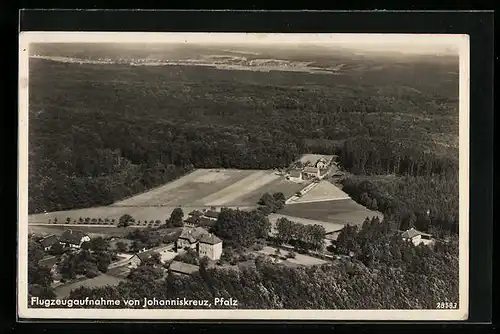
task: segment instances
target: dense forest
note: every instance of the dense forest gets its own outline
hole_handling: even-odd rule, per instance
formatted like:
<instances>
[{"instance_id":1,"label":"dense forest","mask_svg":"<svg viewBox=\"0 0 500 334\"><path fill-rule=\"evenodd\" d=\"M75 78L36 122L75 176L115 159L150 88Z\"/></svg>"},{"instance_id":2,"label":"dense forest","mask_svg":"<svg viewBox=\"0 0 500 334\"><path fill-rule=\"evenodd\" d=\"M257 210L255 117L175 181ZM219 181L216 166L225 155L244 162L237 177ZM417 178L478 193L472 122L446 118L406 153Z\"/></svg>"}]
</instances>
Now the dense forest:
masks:
<instances>
[{"instance_id":1,"label":"dense forest","mask_svg":"<svg viewBox=\"0 0 500 334\"><path fill-rule=\"evenodd\" d=\"M364 175L392 173L424 178L445 174L450 182L456 182L458 122L457 97L449 83L458 80L455 74L446 74L445 69L454 70L454 64L417 63L397 65L399 76L394 76L394 83L382 70L331 76L302 73L227 71L188 66L134 67L122 65L68 64L33 58L30 63L29 213L105 205L179 177L193 168L224 168L265 169L286 166L303 152L339 153L346 169L354 174ZM442 90L436 88L436 81L442 82ZM391 64L383 64L390 72Z\"/></svg>"}]
</instances>

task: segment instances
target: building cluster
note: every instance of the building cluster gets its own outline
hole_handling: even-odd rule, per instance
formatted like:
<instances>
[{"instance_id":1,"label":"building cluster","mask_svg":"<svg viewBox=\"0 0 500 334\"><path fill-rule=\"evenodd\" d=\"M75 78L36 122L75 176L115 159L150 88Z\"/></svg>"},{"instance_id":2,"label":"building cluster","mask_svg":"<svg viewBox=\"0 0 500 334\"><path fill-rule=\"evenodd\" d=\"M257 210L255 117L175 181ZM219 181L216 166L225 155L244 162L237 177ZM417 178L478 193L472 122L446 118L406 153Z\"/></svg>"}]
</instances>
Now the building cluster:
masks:
<instances>
[{"instance_id":1,"label":"building cluster","mask_svg":"<svg viewBox=\"0 0 500 334\"><path fill-rule=\"evenodd\" d=\"M424 232L419 231L413 228L411 228L401 233L401 238L402 236L403 240L411 242L416 246L421 244L426 245L430 245L434 243L434 240L432 235Z\"/></svg>"},{"instance_id":2,"label":"building cluster","mask_svg":"<svg viewBox=\"0 0 500 334\"><path fill-rule=\"evenodd\" d=\"M45 251L49 250L56 244L61 244L63 247L71 249L80 249L83 243L90 241L90 237L86 234L84 232L68 229L59 237L53 234L45 237L40 240L40 243Z\"/></svg>"},{"instance_id":3,"label":"building cluster","mask_svg":"<svg viewBox=\"0 0 500 334\"><path fill-rule=\"evenodd\" d=\"M296 182L301 182L305 180L320 180L324 178L327 174L329 168L332 162L326 160L325 158L321 157L316 162L312 163L308 161L301 166L301 168L296 167L288 171L286 178L291 181Z\"/></svg>"},{"instance_id":4,"label":"building cluster","mask_svg":"<svg viewBox=\"0 0 500 334\"><path fill-rule=\"evenodd\" d=\"M213 226L217 220L219 214L214 207L209 210L207 209L201 211L199 210L194 210L188 213L188 217L184 220L184 225L190 227L206 227L208 228Z\"/></svg>"}]
</instances>

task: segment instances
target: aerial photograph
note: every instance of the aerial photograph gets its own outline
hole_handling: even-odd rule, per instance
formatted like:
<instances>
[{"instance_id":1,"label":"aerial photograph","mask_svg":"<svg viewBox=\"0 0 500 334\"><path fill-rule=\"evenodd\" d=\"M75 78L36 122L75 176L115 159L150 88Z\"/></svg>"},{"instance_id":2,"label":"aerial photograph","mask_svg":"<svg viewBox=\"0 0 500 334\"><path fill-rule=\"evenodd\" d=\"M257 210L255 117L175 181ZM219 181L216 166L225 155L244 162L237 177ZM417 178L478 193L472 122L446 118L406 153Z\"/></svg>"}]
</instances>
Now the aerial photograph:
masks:
<instances>
[{"instance_id":1,"label":"aerial photograph","mask_svg":"<svg viewBox=\"0 0 500 334\"><path fill-rule=\"evenodd\" d=\"M253 38L221 33L166 40L106 41L42 42L29 44L27 208L27 299L29 308L315 310L409 310L458 309L459 296L459 51L453 44L437 43L435 39L347 38L272 38Z\"/></svg>"}]
</instances>

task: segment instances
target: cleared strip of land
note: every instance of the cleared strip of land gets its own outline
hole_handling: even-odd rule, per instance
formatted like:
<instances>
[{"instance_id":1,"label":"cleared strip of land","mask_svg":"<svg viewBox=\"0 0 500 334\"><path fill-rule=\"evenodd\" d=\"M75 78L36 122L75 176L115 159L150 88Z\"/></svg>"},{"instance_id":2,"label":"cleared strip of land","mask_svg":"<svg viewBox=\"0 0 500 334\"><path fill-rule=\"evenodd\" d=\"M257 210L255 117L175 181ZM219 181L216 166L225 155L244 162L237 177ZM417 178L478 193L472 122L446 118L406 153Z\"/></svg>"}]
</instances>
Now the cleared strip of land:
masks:
<instances>
[{"instance_id":1,"label":"cleared strip of land","mask_svg":"<svg viewBox=\"0 0 500 334\"><path fill-rule=\"evenodd\" d=\"M316 184L301 197L295 197L291 200L287 202L287 204L302 203L319 202L324 201L343 200L350 199L350 196L344 192L339 188L331 183L323 180Z\"/></svg>"},{"instance_id":2,"label":"cleared strip of land","mask_svg":"<svg viewBox=\"0 0 500 334\"><path fill-rule=\"evenodd\" d=\"M219 169L199 169L174 181L152 190L113 204L113 206L150 206L154 205L177 206L188 205L192 206L201 205L209 205L204 198L228 187L248 177L253 177L256 171L251 170ZM267 171L257 171L265 173Z\"/></svg>"},{"instance_id":3,"label":"cleared strip of land","mask_svg":"<svg viewBox=\"0 0 500 334\"><path fill-rule=\"evenodd\" d=\"M358 225L362 224L365 218L377 216L381 218L384 216L379 212L370 210L350 199L345 200L323 201L317 202L290 204L286 205L279 213L284 215L333 223Z\"/></svg>"}]
</instances>

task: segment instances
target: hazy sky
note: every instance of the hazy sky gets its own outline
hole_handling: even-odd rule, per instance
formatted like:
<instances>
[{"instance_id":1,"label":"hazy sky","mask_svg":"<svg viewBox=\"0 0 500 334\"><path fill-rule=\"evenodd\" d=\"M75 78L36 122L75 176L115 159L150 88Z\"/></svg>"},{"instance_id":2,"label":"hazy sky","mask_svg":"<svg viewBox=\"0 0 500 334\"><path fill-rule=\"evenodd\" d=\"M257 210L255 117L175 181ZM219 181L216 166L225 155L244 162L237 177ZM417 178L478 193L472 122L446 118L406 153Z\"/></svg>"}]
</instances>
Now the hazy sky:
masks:
<instances>
[{"instance_id":1,"label":"hazy sky","mask_svg":"<svg viewBox=\"0 0 500 334\"><path fill-rule=\"evenodd\" d=\"M110 33L56 32L32 32L21 34L21 43L37 42L48 43L67 42L76 43L80 42L121 43L183 43L221 45L229 48L241 45L248 47L254 46L301 45L315 45L323 47L332 47L337 48L342 47L367 52L374 51L381 52L385 51L390 52L396 51L413 54L456 54L468 46L468 35L448 35L416 34L412 35L390 34L287 34L241 33L128 33L124 32Z\"/></svg>"}]
</instances>

